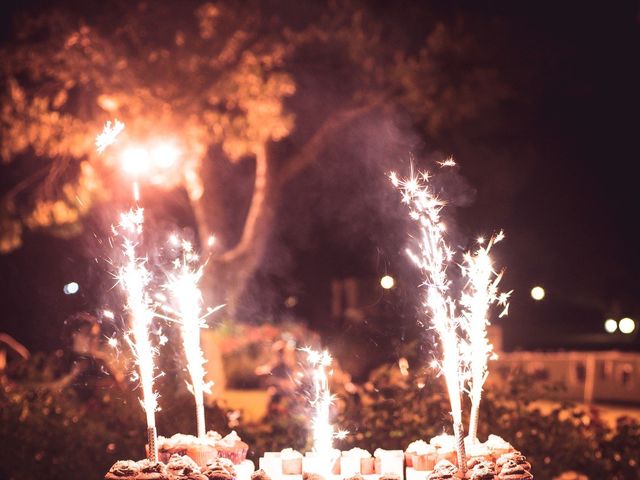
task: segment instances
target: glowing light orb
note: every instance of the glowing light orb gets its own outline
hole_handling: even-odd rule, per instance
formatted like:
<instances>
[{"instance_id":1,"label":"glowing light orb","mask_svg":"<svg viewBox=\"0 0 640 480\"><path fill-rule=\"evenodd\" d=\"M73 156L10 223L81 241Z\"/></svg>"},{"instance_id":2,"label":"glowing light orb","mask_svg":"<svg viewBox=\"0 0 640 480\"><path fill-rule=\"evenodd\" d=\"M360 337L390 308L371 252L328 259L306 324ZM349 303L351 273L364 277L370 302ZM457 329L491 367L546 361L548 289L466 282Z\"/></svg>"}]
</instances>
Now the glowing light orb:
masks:
<instances>
[{"instance_id":1,"label":"glowing light orb","mask_svg":"<svg viewBox=\"0 0 640 480\"><path fill-rule=\"evenodd\" d=\"M380 280L380 284L383 289L387 290L392 289L395 285L395 279L388 275L384 275Z\"/></svg>"},{"instance_id":2,"label":"glowing light orb","mask_svg":"<svg viewBox=\"0 0 640 480\"><path fill-rule=\"evenodd\" d=\"M63 292L67 295L71 295L76 294L79 290L79 284L75 282L71 282L63 286Z\"/></svg>"},{"instance_id":3,"label":"glowing light orb","mask_svg":"<svg viewBox=\"0 0 640 480\"><path fill-rule=\"evenodd\" d=\"M150 157L155 165L161 168L169 168L177 162L181 152L176 146L171 143L160 143L151 150Z\"/></svg>"},{"instance_id":4,"label":"glowing light orb","mask_svg":"<svg viewBox=\"0 0 640 480\"><path fill-rule=\"evenodd\" d=\"M150 170L152 166L151 158L148 151L144 147L134 146L126 149L122 152L121 163L123 170L128 174L135 176L139 176Z\"/></svg>"},{"instance_id":5,"label":"glowing light orb","mask_svg":"<svg viewBox=\"0 0 640 480\"><path fill-rule=\"evenodd\" d=\"M625 334L629 334L633 333L636 327L636 324L634 320L630 318L626 317L620 320L618 324L618 327L621 333Z\"/></svg>"},{"instance_id":6,"label":"glowing light orb","mask_svg":"<svg viewBox=\"0 0 640 480\"><path fill-rule=\"evenodd\" d=\"M618 325L615 319L607 319L604 323L604 327L607 333L613 333L617 331Z\"/></svg>"},{"instance_id":7,"label":"glowing light orb","mask_svg":"<svg viewBox=\"0 0 640 480\"><path fill-rule=\"evenodd\" d=\"M531 296L534 300L539 301L543 300L545 297L546 293L543 287L539 286L535 286L531 291Z\"/></svg>"}]
</instances>

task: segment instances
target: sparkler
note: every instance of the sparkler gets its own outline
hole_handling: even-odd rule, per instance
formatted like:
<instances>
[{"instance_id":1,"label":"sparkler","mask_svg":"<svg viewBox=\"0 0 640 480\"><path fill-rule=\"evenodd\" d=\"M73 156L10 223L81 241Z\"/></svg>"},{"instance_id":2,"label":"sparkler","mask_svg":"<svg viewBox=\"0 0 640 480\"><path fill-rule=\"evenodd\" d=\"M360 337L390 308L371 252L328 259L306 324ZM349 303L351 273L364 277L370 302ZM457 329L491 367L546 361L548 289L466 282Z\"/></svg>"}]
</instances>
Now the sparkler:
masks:
<instances>
[{"instance_id":1,"label":"sparkler","mask_svg":"<svg viewBox=\"0 0 640 480\"><path fill-rule=\"evenodd\" d=\"M418 224L420 235L418 253L408 250L409 256L425 276L424 285L426 292L424 303L425 310L430 315L432 324L438 335L441 344L443 356L440 368L444 376L451 406L454 429L457 445L458 464L461 471L466 472L466 456L465 452L461 401L463 360L460 347L460 341L457 331L460 321L456 314L456 305L450 294L450 282L446 269L454 254L444 239L445 227L440 218L440 211L445 205L430 188L429 175L425 173L416 175L412 173L411 178L404 180L399 179L395 173L389 174L393 185L401 190L403 203L407 204L410 210L410 217Z\"/></svg>"},{"instance_id":2,"label":"sparkler","mask_svg":"<svg viewBox=\"0 0 640 480\"><path fill-rule=\"evenodd\" d=\"M127 296L126 307L129 313L131 328L125 338L133 353L138 367L140 381L143 393L141 403L146 415L149 451L149 460L156 462L158 457L155 412L157 408L157 395L154 390L154 358L156 351L152 344L150 337L150 331L154 315L151 300L147 292L147 288L152 277L146 266L146 259L138 257L136 250L143 228L144 217L142 208L138 208L121 215L121 221L116 233L123 235L123 245L126 262L119 270L118 278Z\"/></svg>"},{"instance_id":3,"label":"sparkler","mask_svg":"<svg viewBox=\"0 0 640 480\"><path fill-rule=\"evenodd\" d=\"M490 252L493 246L504 238L504 232L500 232L490 239L485 247L483 239L479 239L477 249L474 253L469 252L465 253L462 268L463 275L467 278L467 283L462 295L461 302L465 321L462 325L469 339L467 356L470 371L469 388L469 394L472 403L469 428L469 435L472 441L477 441L477 432L479 416L479 409L482 393L482 388L488 375L488 361L492 354L493 348L487 337L488 315L489 309L492 304L497 304L505 307L500 317L506 315L508 307L508 299L511 292L502 293L498 292L498 285L502 277L502 272L496 273L493 267Z\"/></svg>"},{"instance_id":4,"label":"sparkler","mask_svg":"<svg viewBox=\"0 0 640 480\"><path fill-rule=\"evenodd\" d=\"M156 353L150 338L150 332L154 315L151 300L147 291L152 276L146 267L146 259L139 257L136 250L142 234L144 221L143 209L137 208L122 214L119 226L113 232L123 237L123 248L126 261L118 271L118 279L127 296L126 307L129 313L131 329L124 337L134 356L138 369L142 392L141 404L145 412L147 425L148 445L148 456L150 461L156 462L158 458L157 437L155 414L157 407L157 395L154 389L154 357ZM117 120L107 122L102 133L96 137L96 146L99 154L116 141L117 137L124 129L124 124ZM135 193L136 202L139 196ZM134 191L138 191L135 184Z\"/></svg>"},{"instance_id":5,"label":"sparkler","mask_svg":"<svg viewBox=\"0 0 640 480\"><path fill-rule=\"evenodd\" d=\"M314 408L314 412L312 420L313 438L313 449L320 457L323 461L323 468L326 468L326 479L331 471L333 460L333 442L334 438L344 438L347 433L343 431L335 432L333 426L330 421L330 408L334 399L330 392L328 381L328 371L332 362L332 358L328 351L318 352L307 347L303 349L307 354L307 360L312 368L313 392L313 396L310 402Z\"/></svg>"},{"instance_id":6,"label":"sparkler","mask_svg":"<svg viewBox=\"0 0 640 480\"><path fill-rule=\"evenodd\" d=\"M205 316L201 316L203 299L198 284L203 272L203 264L196 268L192 266L198 262L198 256L194 252L191 243L183 241L181 245L182 253L182 260L178 259L174 262L175 272L170 274L167 286L177 306L177 315L179 319L184 352L187 360L187 367L191 380L190 389L194 396L196 407L197 434L199 438L204 438L206 434L204 403L204 393L210 393L212 384L204 382L205 371L204 367L205 361L200 344L200 329L206 327ZM213 311L211 309L207 315Z\"/></svg>"}]
</instances>

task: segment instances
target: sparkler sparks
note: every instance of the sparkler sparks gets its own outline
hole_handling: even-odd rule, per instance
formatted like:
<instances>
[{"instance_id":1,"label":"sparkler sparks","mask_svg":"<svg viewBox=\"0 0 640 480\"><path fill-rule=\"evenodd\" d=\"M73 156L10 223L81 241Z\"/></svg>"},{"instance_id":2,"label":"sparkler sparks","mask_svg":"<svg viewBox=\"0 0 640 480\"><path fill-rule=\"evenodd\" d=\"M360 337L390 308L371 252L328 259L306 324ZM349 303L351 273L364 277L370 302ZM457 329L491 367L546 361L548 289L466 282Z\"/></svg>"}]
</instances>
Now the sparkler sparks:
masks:
<instances>
[{"instance_id":1,"label":"sparkler sparks","mask_svg":"<svg viewBox=\"0 0 640 480\"><path fill-rule=\"evenodd\" d=\"M498 285L502 277L502 273L496 273L493 267L490 252L493 246L504 238L502 230L484 246L484 239L477 240L479 245L475 253L467 252L464 256L464 262L461 268L467 283L461 298L461 304L463 308L463 316L465 320L462 324L469 340L467 352L467 358L470 371L469 388L469 394L472 403L469 430L469 435L473 442L477 439L477 432L480 402L482 394L482 389L488 374L487 364L494 348L487 339L488 313L491 304L503 305L504 309L500 316L505 315L508 308L508 299L511 292L502 293L498 292Z\"/></svg>"},{"instance_id":2,"label":"sparkler sparks","mask_svg":"<svg viewBox=\"0 0 640 480\"><path fill-rule=\"evenodd\" d=\"M320 352L307 347L302 349L307 355L307 360L312 369L313 390L313 396L310 402L314 409L314 413L312 421L313 435L313 450L320 455L327 470L327 475L330 471L334 453L333 446L333 439L344 439L349 432L343 431L335 432L334 428L330 421L330 408L334 399L330 392L328 381L329 370L333 359L327 350Z\"/></svg>"},{"instance_id":3,"label":"sparkler sparks","mask_svg":"<svg viewBox=\"0 0 640 480\"><path fill-rule=\"evenodd\" d=\"M451 411L458 448L458 463L464 471L466 464L463 436L461 395L463 360L460 347L460 340L457 331L461 323L456 313L456 305L450 294L450 281L448 277L447 268L454 255L444 239L445 228L440 218L440 213L445 204L437 196L430 187L428 174L414 174L408 179L402 180L394 173L390 174L391 182L401 191L403 202L409 206L410 216L419 225L419 248L418 252L408 251L409 256L425 276L424 286L426 290L424 307L439 338L443 355L440 367L444 376L452 410Z\"/></svg>"},{"instance_id":4,"label":"sparkler sparks","mask_svg":"<svg viewBox=\"0 0 640 480\"><path fill-rule=\"evenodd\" d=\"M203 272L203 265L194 267L198 260L198 256L194 253L192 245L184 240L181 244L182 258L174 261L175 272L170 273L167 287L177 306L177 314L181 329L183 348L187 361L187 367L191 380L190 389L194 396L196 407L197 433L200 438L204 438L206 434L204 407L204 393L210 393L212 384L204 382L205 371L204 367L205 361L200 344L200 329L206 327L205 316L201 316L203 299L198 284ZM170 242L174 244L178 243L178 239L172 235Z\"/></svg>"},{"instance_id":5,"label":"sparkler sparks","mask_svg":"<svg viewBox=\"0 0 640 480\"><path fill-rule=\"evenodd\" d=\"M146 415L149 438L149 456L152 461L157 460L155 412L157 408L157 395L154 389L154 358L156 351L151 342L150 333L154 314L151 301L147 291L151 276L145 265L146 260L137 256L136 250L143 228L144 219L143 210L139 208L121 215L121 222L116 231L123 237L123 245L126 262L118 271L118 278L127 296L126 307L129 313L131 328L125 338L133 353L138 367L139 377L143 392L141 402Z\"/></svg>"},{"instance_id":6,"label":"sparkler sparks","mask_svg":"<svg viewBox=\"0 0 640 480\"><path fill-rule=\"evenodd\" d=\"M116 119L113 122L107 121L103 130L96 138L95 142L97 151L100 155L108 146L114 144L119 134L124 130L125 126L123 123Z\"/></svg>"}]
</instances>

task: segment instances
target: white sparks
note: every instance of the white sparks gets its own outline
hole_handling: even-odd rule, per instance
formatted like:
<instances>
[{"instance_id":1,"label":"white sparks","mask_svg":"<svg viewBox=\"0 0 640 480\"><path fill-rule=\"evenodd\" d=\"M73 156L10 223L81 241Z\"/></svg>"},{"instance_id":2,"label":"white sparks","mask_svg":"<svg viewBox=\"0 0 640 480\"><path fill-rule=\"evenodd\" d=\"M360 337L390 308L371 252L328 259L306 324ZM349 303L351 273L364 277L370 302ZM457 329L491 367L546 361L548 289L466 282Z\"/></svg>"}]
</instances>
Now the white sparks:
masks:
<instances>
[{"instance_id":1,"label":"white sparks","mask_svg":"<svg viewBox=\"0 0 640 480\"><path fill-rule=\"evenodd\" d=\"M124 129L125 125L116 118L113 122L107 121L102 132L96 137L95 143L97 151L100 154L104 152L104 150L115 142L118 136Z\"/></svg>"},{"instance_id":2,"label":"white sparks","mask_svg":"<svg viewBox=\"0 0 640 480\"><path fill-rule=\"evenodd\" d=\"M477 434L479 407L482 394L482 389L488 374L488 361L492 354L493 348L487 337L487 327L490 323L488 316L489 309L492 304L500 304L507 308L510 293L499 293L497 288L503 274L494 271L490 252L493 246L504 238L503 232L499 232L484 246L484 239L477 240L479 245L475 252L467 252L464 256L464 262L461 267L464 276L467 280L461 299L464 321L462 325L468 339L466 358L469 370L469 394L472 404L469 434L472 439L476 438Z\"/></svg>"}]
</instances>

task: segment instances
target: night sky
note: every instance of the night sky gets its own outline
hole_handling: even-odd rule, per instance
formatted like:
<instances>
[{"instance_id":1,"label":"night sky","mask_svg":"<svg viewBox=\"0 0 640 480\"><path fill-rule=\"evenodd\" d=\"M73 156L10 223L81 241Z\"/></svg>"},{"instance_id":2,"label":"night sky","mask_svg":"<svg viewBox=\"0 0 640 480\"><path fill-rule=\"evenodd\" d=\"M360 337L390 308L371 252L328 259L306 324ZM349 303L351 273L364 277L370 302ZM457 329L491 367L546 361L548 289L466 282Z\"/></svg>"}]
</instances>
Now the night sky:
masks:
<instances>
[{"instance_id":1,"label":"night sky","mask_svg":"<svg viewBox=\"0 0 640 480\"><path fill-rule=\"evenodd\" d=\"M249 291L245 317L278 319L290 314L281 304L292 293L301 299L296 315L322 330L325 326L330 279L347 277L376 278L390 272L401 280L394 296L379 301L398 303L389 310L407 323L416 321L416 277L402 253L406 243L406 215L384 175L391 169L407 173L412 156L419 166L432 167L432 161L452 154L459 164L456 174L442 181L458 206L448 210L457 246L467 249L472 238L504 228L507 238L496 250L496 262L507 267L504 286L515 291L508 319L503 321L508 348L640 348L639 338L605 335L602 326L605 318L640 317L640 256L638 245L638 132L640 10L638 2L435 2L428 14L419 2L378 2L368 2L370 11L384 21L390 41L420 41L434 11L449 22L462 15L478 35L479 48L500 72L512 95L491 118L478 118L456 131L447 131L437 139L424 139L400 118L367 118L327 147L322 162L311 167L300 180L287 187L268 254ZM8 332L34 350L60 347L65 341L64 318L81 310L93 311L110 300L109 287L113 284L98 239L108 236L109 217L101 213L87 220L82 235L66 240L37 233L27 233L22 249L0 257L0 330ZM189 224L189 214L181 208L181 192L166 195L160 208L156 196L150 206L159 215L175 215L177 224ZM15 178L9 165L0 167L0 186L6 190ZM528 291L539 283L548 291L544 302L533 302ZM63 295L64 284L78 280L81 292L72 296ZM4 6L3 18L24 8L16 3Z\"/></svg>"}]
</instances>

